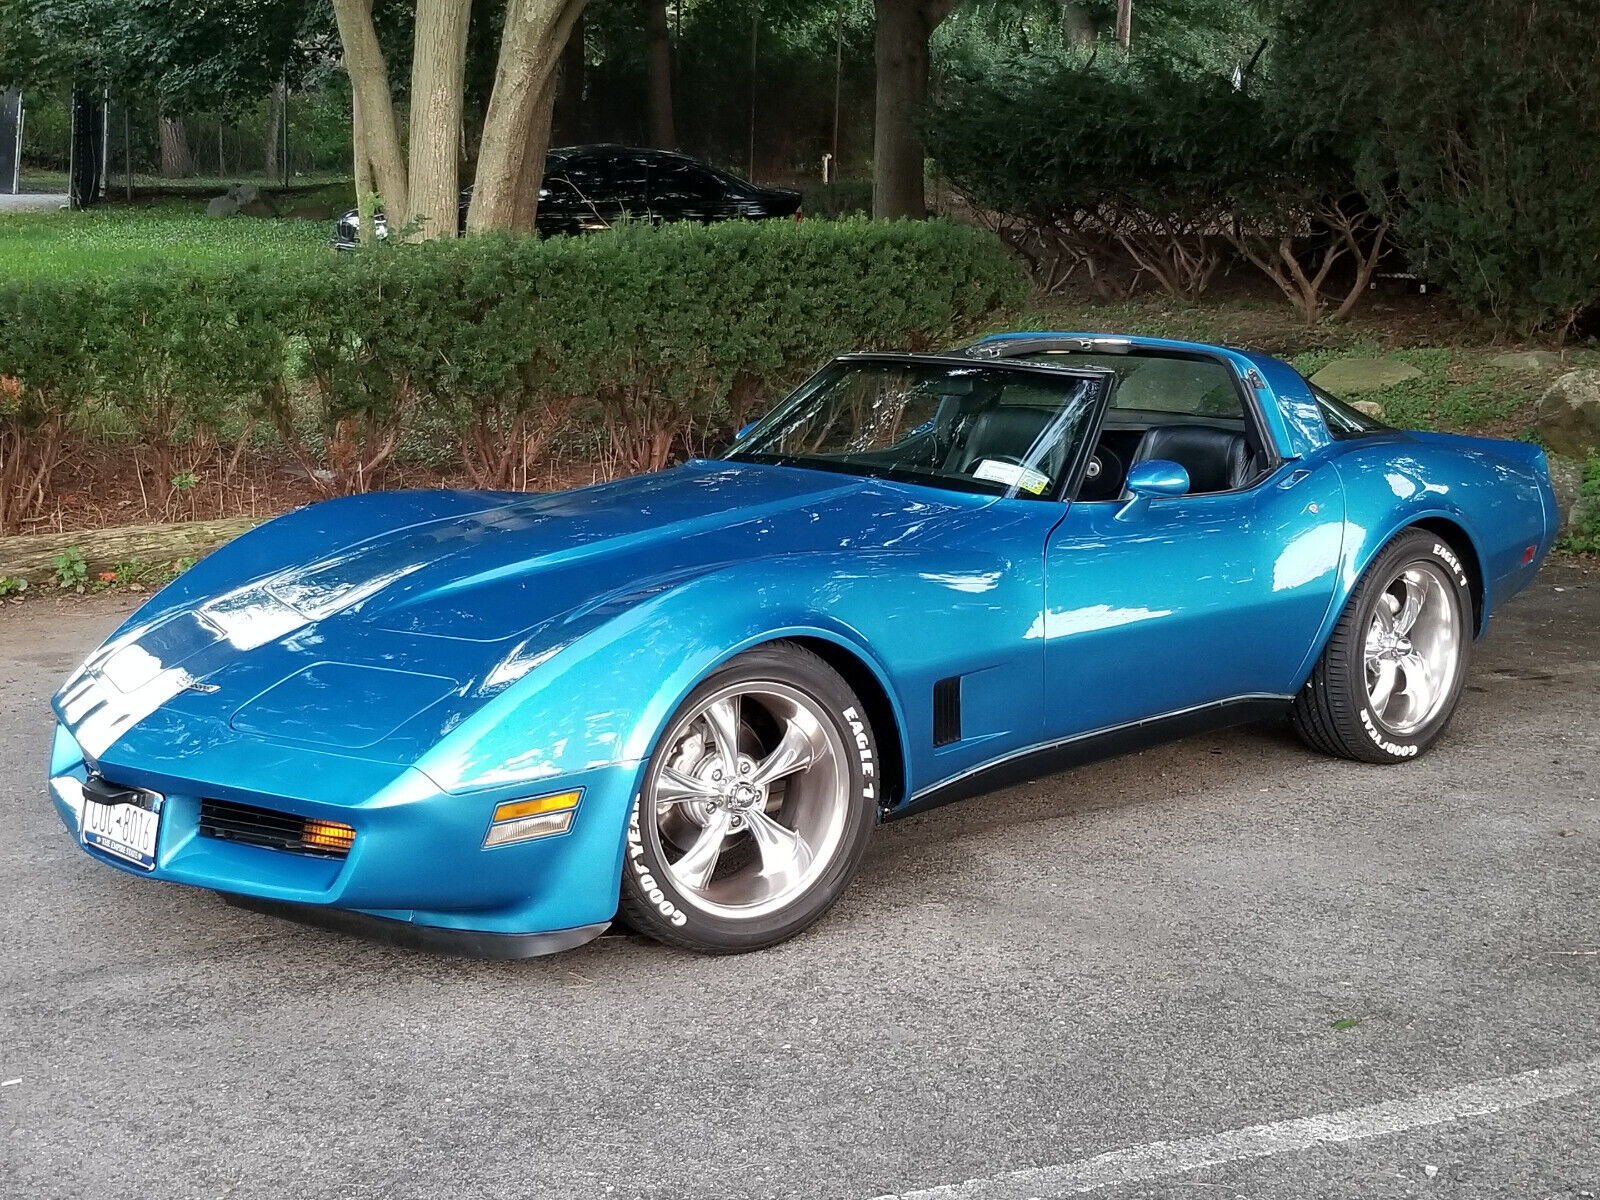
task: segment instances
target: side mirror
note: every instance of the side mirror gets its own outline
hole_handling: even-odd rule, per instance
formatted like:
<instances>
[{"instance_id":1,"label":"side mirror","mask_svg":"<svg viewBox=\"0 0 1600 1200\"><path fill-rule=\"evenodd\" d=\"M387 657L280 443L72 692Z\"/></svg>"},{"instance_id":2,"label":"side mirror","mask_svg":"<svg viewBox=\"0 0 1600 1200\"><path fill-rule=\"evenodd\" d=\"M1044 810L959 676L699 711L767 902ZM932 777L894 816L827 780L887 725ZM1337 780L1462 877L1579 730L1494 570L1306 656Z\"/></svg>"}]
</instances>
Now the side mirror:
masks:
<instances>
[{"instance_id":1,"label":"side mirror","mask_svg":"<svg viewBox=\"0 0 1600 1200\"><path fill-rule=\"evenodd\" d=\"M1182 496L1190 491L1190 480L1186 469L1176 462L1160 459L1152 459L1135 464L1128 472L1125 485L1129 498L1116 515L1117 520L1130 520L1141 514L1153 498Z\"/></svg>"}]
</instances>

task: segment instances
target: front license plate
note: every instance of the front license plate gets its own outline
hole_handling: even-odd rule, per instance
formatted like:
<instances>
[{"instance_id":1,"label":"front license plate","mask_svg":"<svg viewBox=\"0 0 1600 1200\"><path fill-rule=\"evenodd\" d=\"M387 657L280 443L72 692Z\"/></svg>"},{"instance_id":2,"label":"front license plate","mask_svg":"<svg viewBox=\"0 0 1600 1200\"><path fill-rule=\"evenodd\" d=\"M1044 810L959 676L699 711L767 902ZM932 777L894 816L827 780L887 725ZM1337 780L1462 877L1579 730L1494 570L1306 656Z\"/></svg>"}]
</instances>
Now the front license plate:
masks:
<instances>
[{"instance_id":1,"label":"front license plate","mask_svg":"<svg viewBox=\"0 0 1600 1200\"><path fill-rule=\"evenodd\" d=\"M81 828L81 839L84 845L92 847L149 870L154 868L160 813L129 803L108 804L85 798Z\"/></svg>"}]
</instances>

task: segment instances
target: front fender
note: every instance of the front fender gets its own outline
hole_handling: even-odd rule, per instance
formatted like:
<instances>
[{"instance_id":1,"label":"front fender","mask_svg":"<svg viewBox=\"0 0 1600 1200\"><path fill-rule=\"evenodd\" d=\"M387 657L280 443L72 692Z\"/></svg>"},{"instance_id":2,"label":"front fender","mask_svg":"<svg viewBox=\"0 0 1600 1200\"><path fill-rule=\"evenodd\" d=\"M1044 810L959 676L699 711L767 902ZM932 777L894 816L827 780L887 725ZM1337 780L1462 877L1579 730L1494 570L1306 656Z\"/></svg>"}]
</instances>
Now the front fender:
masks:
<instances>
[{"instance_id":1,"label":"front fender","mask_svg":"<svg viewBox=\"0 0 1600 1200\"><path fill-rule=\"evenodd\" d=\"M874 676L895 710L897 727L904 728L900 699L889 668L871 648L867 634L847 618L829 610L828 598L818 594L839 574L813 562L801 566L772 560L729 566L685 580L666 590L642 592L637 601L546 656L528 675L466 719L416 765L445 789L456 793L505 788L615 764L642 764L650 755L667 720L698 683L724 663L753 646L786 638L816 638L835 644L858 659ZM852 574L870 573L872 566L858 555L850 564Z\"/></svg>"}]
</instances>

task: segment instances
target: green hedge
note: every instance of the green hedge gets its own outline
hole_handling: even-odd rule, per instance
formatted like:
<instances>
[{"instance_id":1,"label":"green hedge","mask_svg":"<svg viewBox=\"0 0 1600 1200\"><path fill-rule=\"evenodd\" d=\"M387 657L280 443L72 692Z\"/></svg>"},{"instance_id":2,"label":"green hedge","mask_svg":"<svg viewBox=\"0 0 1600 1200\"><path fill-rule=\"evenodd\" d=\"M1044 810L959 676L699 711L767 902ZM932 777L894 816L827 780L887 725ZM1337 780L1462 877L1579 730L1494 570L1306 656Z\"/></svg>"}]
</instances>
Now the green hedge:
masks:
<instances>
[{"instance_id":1,"label":"green hedge","mask_svg":"<svg viewBox=\"0 0 1600 1200\"><path fill-rule=\"evenodd\" d=\"M162 485L201 447L265 427L334 491L362 489L408 439L448 440L476 483L503 487L522 477L553 436L583 420L602 430L616 469L647 470L738 425L827 357L854 348L929 347L950 340L1022 302L1026 282L998 240L981 231L948 223L855 221L624 228L583 238L488 237L375 250L303 263L150 269L98 286L79 281L35 280L0 286L1 468L21 462L41 446L37 434L114 430L147 446ZM13 494L0 516L14 525L39 498Z\"/></svg>"}]
</instances>

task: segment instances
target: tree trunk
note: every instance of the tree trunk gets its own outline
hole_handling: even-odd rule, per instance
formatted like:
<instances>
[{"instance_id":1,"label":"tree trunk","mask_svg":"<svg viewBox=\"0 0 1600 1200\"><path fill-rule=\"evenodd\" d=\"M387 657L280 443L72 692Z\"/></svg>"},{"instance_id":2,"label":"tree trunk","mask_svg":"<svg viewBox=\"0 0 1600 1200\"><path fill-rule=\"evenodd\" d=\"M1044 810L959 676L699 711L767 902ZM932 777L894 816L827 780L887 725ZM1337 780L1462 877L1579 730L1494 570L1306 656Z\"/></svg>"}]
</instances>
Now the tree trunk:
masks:
<instances>
[{"instance_id":1,"label":"tree trunk","mask_svg":"<svg viewBox=\"0 0 1600 1200\"><path fill-rule=\"evenodd\" d=\"M550 117L558 60L586 0L508 0L494 87L485 125L467 226L469 232L518 228L531 229L543 167L543 150L548 141Z\"/></svg>"},{"instance_id":2,"label":"tree trunk","mask_svg":"<svg viewBox=\"0 0 1600 1200\"><path fill-rule=\"evenodd\" d=\"M546 78L535 100L527 147L522 163L514 201L511 229L532 230L535 222L539 193L542 187L546 157L549 146L551 125L559 72L551 72Z\"/></svg>"},{"instance_id":3,"label":"tree trunk","mask_svg":"<svg viewBox=\"0 0 1600 1200\"><path fill-rule=\"evenodd\" d=\"M332 0L353 94L360 97L365 152L372 165L375 185L392 220L409 211L406 165L401 152L386 63L372 23L372 0Z\"/></svg>"},{"instance_id":4,"label":"tree trunk","mask_svg":"<svg viewBox=\"0 0 1600 1200\"><path fill-rule=\"evenodd\" d=\"M374 235L374 224L370 196L374 189L374 180L363 114L363 106L359 94L352 91L352 138L355 199L358 215L358 241L364 245L372 243Z\"/></svg>"},{"instance_id":5,"label":"tree trunk","mask_svg":"<svg viewBox=\"0 0 1600 1200\"><path fill-rule=\"evenodd\" d=\"M875 0L876 25L875 40L876 89L874 143L873 217L883 218L906 217L921 218L926 215L923 181L924 153L916 122L928 96L929 40L933 31L953 7L954 0Z\"/></svg>"},{"instance_id":6,"label":"tree trunk","mask_svg":"<svg viewBox=\"0 0 1600 1200\"><path fill-rule=\"evenodd\" d=\"M163 564L182 558L198 558L260 523L256 518L243 517L169 524L140 524L64 533L8 536L0 544L0 577L17 576L38 584L52 578L56 556L74 547L83 555L88 571L111 570L128 563Z\"/></svg>"},{"instance_id":7,"label":"tree trunk","mask_svg":"<svg viewBox=\"0 0 1600 1200\"><path fill-rule=\"evenodd\" d=\"M1061 27L1067 43L1083 49L1092 49L1097 38L1097 30L1093 16L1076 0L1068 0L1062 7Z\"/></svg>"},{"instance_id":8,"label":"tree trunk","mask_svg":"<svg viewBox=\"0 0 1600 1200\"><path fill-rule=\"evenodd\" d=\"M413 228L413 240L457 237L459 213L459 147L462 128L465 58L471 6L470 0L420 0L417 7L410 97L409 202L405 224Z\"/></svg>"},{"instance_id":9,"label":"tree trunk","mask_svg":"<svg viewBox=\"0 0 1600 1200\"><path fill-rule=\"evenodd\" d=\"M265 176L270 180L277 179L279 171L279 148L286 97L286 88L282 81L273 88L270 98L266 135L264 143L263 170Z\"/></svg>"},{"instance_id":10,"label":"tree trunk","mask_svg":"<svg viewBox=\"0 0 1600 1200\"><path fill-rule=\"evenodd\" d=\"M673 149L676 143L673 105L670 34L665 0L645 0L649 72L649 111L652 145L664 149Z\"/></svg>"},{"instance_id":11,"label":"tree trunk","mask_svg":"<svg viewBox=\"0 0 1600 1200\"><path fill-rule=\"evenodd\" d=\"M189 148L183 119L161 116L159 120L160 170L163 178L178 178L193 174L193 162Z\"/></svg>"}]
</instances>

